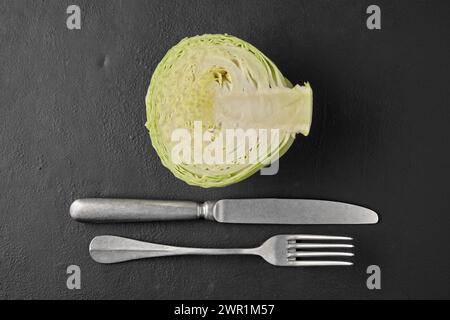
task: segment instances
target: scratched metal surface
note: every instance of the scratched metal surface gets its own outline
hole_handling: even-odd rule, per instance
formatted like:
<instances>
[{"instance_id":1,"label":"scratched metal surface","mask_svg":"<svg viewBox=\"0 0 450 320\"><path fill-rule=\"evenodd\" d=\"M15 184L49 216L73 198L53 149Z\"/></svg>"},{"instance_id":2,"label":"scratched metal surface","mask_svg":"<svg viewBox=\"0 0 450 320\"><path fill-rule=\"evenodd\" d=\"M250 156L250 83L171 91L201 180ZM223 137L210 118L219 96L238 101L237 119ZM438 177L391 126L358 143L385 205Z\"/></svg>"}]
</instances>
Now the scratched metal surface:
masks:
<instances>
[{"instance_id":1,"label":"scratched metal surface","mask_svg":"<svg viewBox=\"0 0 450 320\"><path fill-rule=\"evenodd\" d=\"M218 299L383 298L449 298L449 204L448 199L450 114L448 85L450 41L450 6L445 1L376 1L382 7L382 31L370 31L365 28L367 1L128 1L75 1L82 9L82 31L69 31L66 27L66 9L73 1L14 1L0 0L0 299L88 299L92 298L135 299ZM152 71L168 49L183 37L204 33L229 33L249 41L273 59L292 82L310 81L315 91L315 113L311 137L299 139L282 160L279 174L272 177L255 176L245 182L223 189L206 190L188 186L174 178L161 164L151 145L146 131L144 98ZM383 221L376 226L309 227L303 226L241 226L196 222L93 226L75 223L68 217L68 207L73 200L85 197L115 197L198 200L258 197L313 198L345 201L367 206L378 211ZM355 236L357 248L356 266L348 269L281 269L272 267L256 257L180 257L107 266L95 264L88 256L88 244L95 235L110 234L163 243L191 246L249 246L258 244L273 234L299 232ZM366 289L366 267L373 264L381 265L383 275L381 292ZM69 292L66 287L66 267L73 264L80 265L82 273L82 290Z\"/></svg>"}]
</instances>

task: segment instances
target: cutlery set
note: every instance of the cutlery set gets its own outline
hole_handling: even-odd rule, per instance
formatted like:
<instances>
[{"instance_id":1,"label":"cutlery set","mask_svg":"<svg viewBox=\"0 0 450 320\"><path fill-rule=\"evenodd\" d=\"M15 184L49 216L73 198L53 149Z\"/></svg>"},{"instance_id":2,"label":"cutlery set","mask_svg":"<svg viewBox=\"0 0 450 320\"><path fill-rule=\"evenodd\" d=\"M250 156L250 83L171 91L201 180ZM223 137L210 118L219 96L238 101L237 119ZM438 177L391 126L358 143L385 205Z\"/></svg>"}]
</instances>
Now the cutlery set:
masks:
<instances>
[{"instance_id":1,"label":"cutlery set","mask_svg":"<svg viewBox=\"0 0 450 320\"><path fill-rule=\"evenodd\" d=\"M306 225L377 224L378 216L374 211L358 206L331 201L284 199L249 199L212 201L201 204L193 202L183 201L135 200L107 199L84 199L75 201L70 208L71 217L77 221L87 223L117 223L192 220L203 219L224 223L249 224ZM100 236L93 239L89 249L91 257L98 263L109 264L141 259L169 256L188 255L256 255L261 257L267 262L275 266L298 267L325 266L350 266L351 262L336 260L327 260L323 258L349 258L355 255L348 251L354 247L351 243L352 238L344 237L309 235L278 235L269 239L259 247L234 249L192 248L177 247L143 242L114 236Z\"/></svg>"}]
</instances>

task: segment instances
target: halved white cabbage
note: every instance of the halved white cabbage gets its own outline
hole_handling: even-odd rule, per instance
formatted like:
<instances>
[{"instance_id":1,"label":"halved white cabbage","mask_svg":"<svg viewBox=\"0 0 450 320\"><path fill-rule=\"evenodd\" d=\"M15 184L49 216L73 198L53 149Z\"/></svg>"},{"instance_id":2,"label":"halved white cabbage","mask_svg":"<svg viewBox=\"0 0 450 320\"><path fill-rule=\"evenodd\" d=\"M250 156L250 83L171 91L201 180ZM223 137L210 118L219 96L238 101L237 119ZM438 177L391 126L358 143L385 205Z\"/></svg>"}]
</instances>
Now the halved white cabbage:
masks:
<instances>
[{"instance_id":1,"label":"halved white cabbage","mask_svg":"<svg viewBox=\"0 0 450 320\"><path fill-rule=\"evenodd\" d=\"M223 187L240 181L250 176L269 163L276 160L284 154L292 144L297 133L308 135L310 130L312 118L313 93L309 84L293 86L281 73L272 61L249 43L229 35L204 35L184 39L169 51L158 66L152 78L146 99L147 111L147 127L151 135L152 143L162 162L174 175L189 184L204 187ZM190 140L194 153L208 149L213 142L223 138L227 129L260 130L258 129L279 130L279 141L273 140L264 141L260 138L241 141L237 140L235 146L223 145L223 154L234 160L221 163L201 163L194 160L194 154L189 160L181 163L173 159L172 152L180 141L174 141L173 133L178 129L183 129L194 137L194 129L200 125L209 138L198 143ZM250 162L248 153L262 146L268 144L267 152L258 158L258 162ZM241 152L245 145L245 153Z\"/></svg>"}]
</instances>

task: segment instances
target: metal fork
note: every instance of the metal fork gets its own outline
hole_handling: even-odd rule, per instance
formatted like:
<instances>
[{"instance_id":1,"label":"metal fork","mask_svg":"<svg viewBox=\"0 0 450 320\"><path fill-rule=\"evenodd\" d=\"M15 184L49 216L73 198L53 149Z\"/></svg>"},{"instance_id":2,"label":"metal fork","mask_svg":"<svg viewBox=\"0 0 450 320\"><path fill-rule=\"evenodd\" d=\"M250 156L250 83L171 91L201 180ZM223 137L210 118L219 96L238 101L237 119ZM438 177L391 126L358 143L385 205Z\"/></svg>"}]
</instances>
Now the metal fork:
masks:
<instances>
[{"instance_id":1,"label":"metal fork","mask_svg":"<svg viewBox=\"0 0 450 320\"><path fill-rule=\"evenodd\" d=\"M100 236L93 239L89 249L91 257L98 263L109 264L147 258L183 255L256 255L262 257L269 263L276 266L298 267L321 266L351 266L352 262L340 261L310 260L310 258L331 257L351 257L355 254L348 252L326 251L316 251L319 249L349 249L355 247L351 244L309 243L303 241L350 241L354 239L347 237L321 236L311 235L278 235L269 239L259 247L246 249L222 249L200 248L189 248L169 246L144 242L113 236Z\"/></svg>"}]
</instances>

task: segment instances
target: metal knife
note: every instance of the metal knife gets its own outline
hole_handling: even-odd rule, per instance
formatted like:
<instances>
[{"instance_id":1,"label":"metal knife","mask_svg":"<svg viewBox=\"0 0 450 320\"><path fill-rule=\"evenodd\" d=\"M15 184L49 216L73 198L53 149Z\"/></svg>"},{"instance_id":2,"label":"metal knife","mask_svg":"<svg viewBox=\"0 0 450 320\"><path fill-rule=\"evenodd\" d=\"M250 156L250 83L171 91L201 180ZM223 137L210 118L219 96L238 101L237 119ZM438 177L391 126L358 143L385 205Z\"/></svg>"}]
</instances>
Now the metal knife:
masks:
<instances>
[{"instance_id":1,"label":"metal knife","mask_svg":"<svg viewBox=\"0 0 450 320\"><path fill-rule=\"evenodd\" d=\"M70 207L70 216L78 222L100 223L170 221L204 219L224 223L249 224L323 225L358 224L377 224L378 216L373 210L354 205L336 202L317 200L279 199L249 199L212 201L201 204L193 202L181 201L98 199L85 199L75 201Z\"/></svg>"}]
</instances>

